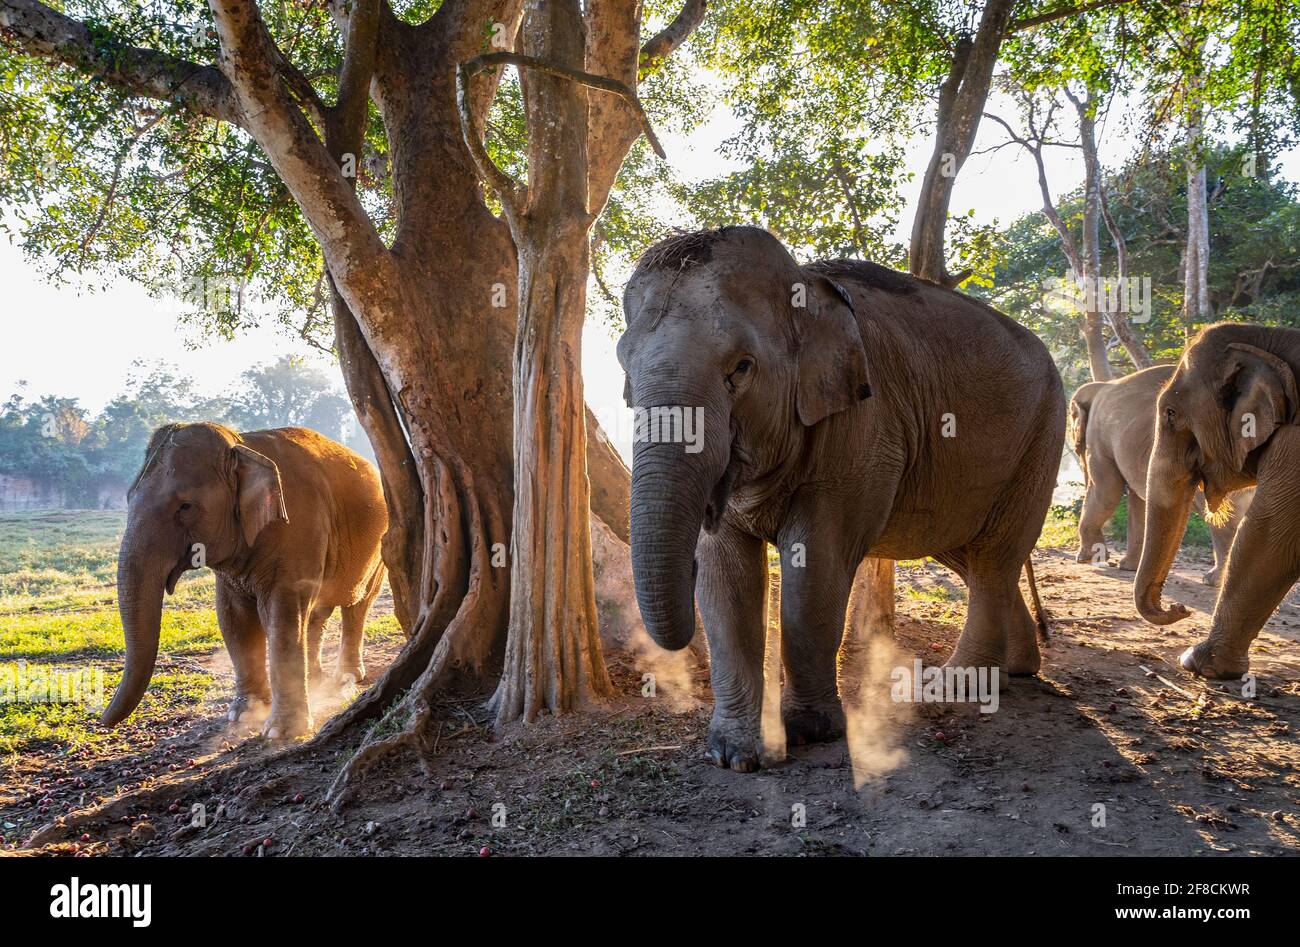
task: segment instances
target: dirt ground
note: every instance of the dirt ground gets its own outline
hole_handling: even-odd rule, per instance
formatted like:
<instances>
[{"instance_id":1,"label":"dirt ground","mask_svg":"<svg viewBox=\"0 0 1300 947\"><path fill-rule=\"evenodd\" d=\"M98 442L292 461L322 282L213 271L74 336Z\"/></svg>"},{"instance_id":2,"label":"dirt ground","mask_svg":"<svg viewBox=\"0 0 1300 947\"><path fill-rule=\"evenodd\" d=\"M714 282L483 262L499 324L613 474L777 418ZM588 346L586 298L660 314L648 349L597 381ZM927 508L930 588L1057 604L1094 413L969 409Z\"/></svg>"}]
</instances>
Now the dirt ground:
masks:
<instances>
[{"instance_id":1,"label":"dirt ground","mask_svg":"<svg viewBox=\"0 0 1300 947\"><path fill-rule=\"evenodd\" d=\"M1300 592L1293 592L1251 649L1256 695L1244 699L1241 684L1207 684L1180 671L1176 656L1207 631L1215 591L1199 583L1207 562L1181 558L1166 593L1193 609L1193 618L1162 630L1138 620L1131 601L1132 574L1077 563L1063 550L1038 550L1035 560L1043 596L1055 624L1040 676L1004 682L997 711L981 715L973 705L910 704L877 699L853 714L850 741L791 749L788 760L751 776L714 768L703 755L709 708L706 676L696 673L691 696L663 688L653 699L641 696L645 655L608 654L621 699L613 707L543 721L494 737L477 697L443 702L435 729L436 769L428 779L412 758L397 755L373 773L358 801L336 813L322 800L348 748L284 758L226 728L222 713L230 678L220 652L205 660L226 694L149 729L125 734L139 750L133 757L49 750L25 755L0 775L0 823L31 844L15 853L194 855L491 854L801 855L1000 854L1091 855L1295 854L1300 851L1300 642ZM946 569L928 564L900 570L896 648L884 646L885 666L940 662L954 644L964 616L964 588ZM373 672L393 657L391 647L366 655ZM205 806L206 827L190 825L193 805Z\"/></svg>"}]
</instances>

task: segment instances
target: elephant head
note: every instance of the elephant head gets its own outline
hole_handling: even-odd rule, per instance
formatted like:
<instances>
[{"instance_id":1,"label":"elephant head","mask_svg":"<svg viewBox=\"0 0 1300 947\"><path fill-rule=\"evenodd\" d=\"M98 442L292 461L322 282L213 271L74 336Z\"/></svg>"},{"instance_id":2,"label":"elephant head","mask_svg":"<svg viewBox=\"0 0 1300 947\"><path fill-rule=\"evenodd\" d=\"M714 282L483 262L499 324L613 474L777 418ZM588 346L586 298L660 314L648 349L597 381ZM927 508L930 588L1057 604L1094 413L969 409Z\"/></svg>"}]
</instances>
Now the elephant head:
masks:
<instances>
[{"instance_id":1,"label":"elephant head","mask_svg":"<svg viewBox=\"0 0 1300 947\"><path fill-rule=\"evenodd\" d=\"M632 564L637 596L645 627L659 645L673 650L687 646L694 632L694 554L700 531L717 529L733 488L775 474L797 454L809 429L870 395L865 352L851 297L826 275L800 266L771 234L754 227L729 227L672 237L645 251L626 288L623 303L628 326L616 349L626 375L625 398L636 418L631 501Z\"/></svg>"},{"instance_id":2,"label":"elephant head","mask_svg":"<svg viewBox=\"0 0 1300 947\"><path fill-rule=\"evenodd\" d=\"M128 492L128 514L118 558L118 606L125 636L126 656L124 675L100 722L112 726L127 717L140 701L152 675L159 642L163 593L171 594L183 572L206 564L215 566L246 556L264 528L275 521L287 521L278 467L271 459L241 443L238 435L218 424L168 424L155 431L149 443L144 464Z\"/></svg>"},{"instance_id":3,"label":"elephant head","mask_svg":"<svg viewBox=\"0 0 1300 947\"><path fill-rule=\"evenodd\" d=\"M1187 616L1186 607L1176 603L1167 609L1160 604L1163 588L1181 540L1198 485L1203 488L1209 512L1217 514L1229 493L1254 484L1258 453L1280 425L1291 423L1300 404L1292 366L1267 348L1267 336L1256 326L1221 323L1204 329L1187 349L1173 376L1161 391L1157 404L1155 441L1147 473L1145 542L1134 586L1135 603L1144 620L1163 626Z\"/></svg>"}]
</instances>

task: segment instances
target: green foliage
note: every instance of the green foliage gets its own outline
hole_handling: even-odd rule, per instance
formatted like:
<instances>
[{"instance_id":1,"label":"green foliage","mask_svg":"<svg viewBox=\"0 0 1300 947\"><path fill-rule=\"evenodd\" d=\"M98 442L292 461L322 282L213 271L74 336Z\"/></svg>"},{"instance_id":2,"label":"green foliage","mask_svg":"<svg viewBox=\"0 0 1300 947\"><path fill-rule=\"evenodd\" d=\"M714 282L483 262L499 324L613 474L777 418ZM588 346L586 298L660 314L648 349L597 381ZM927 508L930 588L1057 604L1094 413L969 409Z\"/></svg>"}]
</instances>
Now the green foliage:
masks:
<instances>
[{"instance_id":1,"label":"green foliage","mask_svg":"<svg viewBox=\"0 0 1300 947\"><path fill-rule=\"evenodd\" d=\"M0 228L54 279L93 283L122 273L157 294L183 301L188 322L224 338L266 318L276 319L323 346L331 345L330 322L325 318L319 247L273 168L250 138L237 128L128 95L68 67L55 67L0 45ZM203 63L216 63L217 44L207 4L199 0L153 0L146 4L113 0L67 0L61 11L89 23L104 48L142 46ZM265 19L282 48L329 101L342 52L325 4L284 2L263 3ZM387 215L391 191L385 172L386 144L374 113L358 175L362 196L384 233L392 227Z\"/></svg>"},{"instance_id":2,"label":"green foliage","mask_svg":"<svg viewBox=\"0 0 1300 947\"><path fill-rule=\"evenodd\" d=\"M1267 176L1259 165L1252 177L1249 157L1239 150L1220 146L1209 153L1210 241L1209 292L1216 319L1252 321L1270 325L1300 326L1300 202L1294 185ZM1133 326L1158 361L1175 361L1195 327L1183 323L1182 250L1186 241L1186 170L1176 149L1145 159L1137 158L1104 179L1112 211L1129 247L1129 276L1151 280L1151 319ZM1070 388L1087 379L1087 359L1076 311L1052 300L1045 287L1068 272L1056 232L1040 211L1014 220L1000 236L999 261L986 295L994 304L1038 333L1052 350ZM1065 222L1077 231L1082 214L1082 188L1058 198L1057 208ZM1103 239L1103 272L1114 274L1116 265L1113 244ZM1131 370L1121 349L1111 353L1118 375Z\"/></svg>"}]
</instances>

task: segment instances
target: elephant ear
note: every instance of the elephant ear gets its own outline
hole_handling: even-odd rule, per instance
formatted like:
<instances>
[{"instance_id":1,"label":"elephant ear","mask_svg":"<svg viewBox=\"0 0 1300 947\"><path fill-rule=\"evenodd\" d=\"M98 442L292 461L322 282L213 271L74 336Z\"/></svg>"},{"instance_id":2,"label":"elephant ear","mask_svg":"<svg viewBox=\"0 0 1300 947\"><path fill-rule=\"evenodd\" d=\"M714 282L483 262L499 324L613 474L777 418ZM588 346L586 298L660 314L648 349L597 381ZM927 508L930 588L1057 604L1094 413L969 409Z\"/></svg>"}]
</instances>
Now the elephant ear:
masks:
<instances>
[{"instance_id":1,"label":"elephant ear","mask_svg":"<svg viewBox=\"0 0 1300 947\"><path fill-rule=\"evenodd\" d=\"M845 289L825 276L809 273L806 288L807 307L803 309L795 308L794 315L799 335L797 370L796 406L801 423L811 427L830 415L848 408L871 395L865 350L852 300Z\"/></svg>"},{"instance_id":2,"label":"elephant ear","mask_svg":"<svg viewBox=\"0 0 1300 947\"><path fill-rule=\"evenodd\" d=\"M241 444L232 446L237 483L236 496L237 513L245 541L251 548L265 526L277 521L288 522L278 467L270 458Z\"/></svg>"},{"instance_id":3,"label":"elephant ear","mask_svg":"<svg viewBox=\"0 0 1300 947\"><path fill-rule=\"evenodd\" d=\"M1230 343L1227 348L1221 372L1221 390L1227 411L1229 442L1232 446L1235 469L1242 473L1249 453L1264 444L1278 427L1291 422L1300 403L1293 371L1287 363L1272 353L1246 343Z\"/></svg>"}]
</instances>

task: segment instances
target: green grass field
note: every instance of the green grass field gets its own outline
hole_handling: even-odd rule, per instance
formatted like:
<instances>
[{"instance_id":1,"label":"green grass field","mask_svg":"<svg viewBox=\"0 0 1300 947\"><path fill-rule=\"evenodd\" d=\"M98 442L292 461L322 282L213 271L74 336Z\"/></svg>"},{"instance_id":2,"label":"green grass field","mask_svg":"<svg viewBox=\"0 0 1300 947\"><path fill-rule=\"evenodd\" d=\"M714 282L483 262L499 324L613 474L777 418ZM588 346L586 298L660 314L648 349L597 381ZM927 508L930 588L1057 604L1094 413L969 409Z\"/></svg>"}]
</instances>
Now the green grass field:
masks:
<instances>
[{"instance_id":1,"label":"green grass field","mask_svg":"<svg viewBox=\"0 0 1300 947\"><path fill-rule=\"evenodd\" d=\"M0 514L0 757L34 746L54 744L73 749L110 739L107 732L95 725L98 710L93 699L64 703L22 699L12 682L46 674L53 669L101 671L105 699L118 682L125 645L116 605L115 579L117 551L126 514L119 511L60 511ZM180 666L165 667L169 658L208 652L222 643L213 608L214 580L209 571L182 580L164 608L160 646L160 666L133 721L144 724L175 712L179 704L198 705L213 685L212 675L200 669Z\"/></svg>"}]
</instances>

